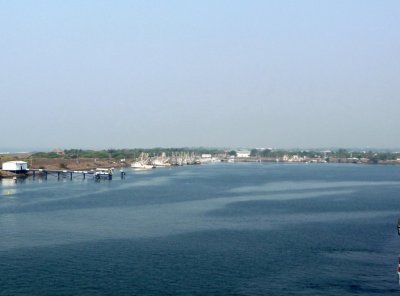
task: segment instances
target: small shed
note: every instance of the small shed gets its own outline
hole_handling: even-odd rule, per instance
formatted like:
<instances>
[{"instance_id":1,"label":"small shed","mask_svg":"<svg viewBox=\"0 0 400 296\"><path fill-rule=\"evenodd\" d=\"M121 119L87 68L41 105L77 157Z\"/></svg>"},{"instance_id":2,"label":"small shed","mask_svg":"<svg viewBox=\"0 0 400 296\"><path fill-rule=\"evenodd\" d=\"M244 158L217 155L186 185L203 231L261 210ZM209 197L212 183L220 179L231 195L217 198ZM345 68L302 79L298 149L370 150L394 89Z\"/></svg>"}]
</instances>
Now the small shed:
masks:
<instances>
[{"instance_id":1,"label":"small shed","mask_svg":"<svg viewBox=\"0 0 400 296\"><path fill-rule=\"evenodd\" d=\"M2 169L3 171L7 171L15 173L27 173L28 171L28 166L27 162L21 161L7 161L9 162L4 162L2 165Z\"/></svg>"}]
</instances>

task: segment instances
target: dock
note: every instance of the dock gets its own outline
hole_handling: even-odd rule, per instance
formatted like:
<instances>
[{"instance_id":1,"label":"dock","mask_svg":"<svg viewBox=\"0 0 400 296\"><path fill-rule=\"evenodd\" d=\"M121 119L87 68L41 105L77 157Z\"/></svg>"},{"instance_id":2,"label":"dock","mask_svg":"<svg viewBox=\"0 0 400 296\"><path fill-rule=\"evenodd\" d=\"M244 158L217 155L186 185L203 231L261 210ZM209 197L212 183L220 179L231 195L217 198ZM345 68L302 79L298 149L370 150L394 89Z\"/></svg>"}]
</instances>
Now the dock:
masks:
<instances>
[{"instance_id":1,"label":"dock","mask_svg":"<svg viewBox=\"0 0 400 296\"><path fill-rule=\"evenodd\" d=\"M51 174L57 175L57 179L69 177L72 181L74 175L81 175L85 180L87 175L91 175L97 180L102 179L106 179L111 180L114 173L114 168L105 167L105 168L88 169L84 170L73 170L65 168L59 169L47 169L43 167L38 169L32 168L28 168L28 163L24 161L15 161L10 161L2 163L2 167L0 171L0 178L6 177L10 178L21 177L27 177L28 175L32 175L34 179L38 173L46 179L50 173ZM121 167L120 173L121 179L124 179L125 173Z\"/></svg>"},{"instance_id":2,"label":"dock","mask_svg":"<svg viewBox=\"0 0 400 296\"><path fill-rule=\"evenodd\" d=\"M29 169L28 172L31 172L33 177L37 176L36 175L36 173L38 173L44 176L45 179L47 179L48 174L57 174L59 180L61 176L69 175L70 177L70 179L72 179L74 174L78 174L83 176L83 179L87 178L86 177L86 175L92 175L96 172L94 171L82 171L62 170L58 170L40 169Z\"/></svg>"},{"instance_id":3,"label":"dock","mask_svg":"<svg viewBox=\"0 0 400 296\"><path fill-rule=\"evenodd\" d=\"M87 174L88 175L92 175L97 179L103 178L105 177L110 180L112 179L112 174L103 174L105 173L100 174L95 170L84 171L76 170L61 170L41 169L30 169L29 168L28 173L32 173L33 178L35 178L36 174L41 174L46 180L49 174L57 174L57 178L59 179L62 177L68 176L72 180L74 175L80 175L85 179ZM121 170L120 173L121 179L124 179L126 174L125 172Z\"/></svg>"}]
</instances>

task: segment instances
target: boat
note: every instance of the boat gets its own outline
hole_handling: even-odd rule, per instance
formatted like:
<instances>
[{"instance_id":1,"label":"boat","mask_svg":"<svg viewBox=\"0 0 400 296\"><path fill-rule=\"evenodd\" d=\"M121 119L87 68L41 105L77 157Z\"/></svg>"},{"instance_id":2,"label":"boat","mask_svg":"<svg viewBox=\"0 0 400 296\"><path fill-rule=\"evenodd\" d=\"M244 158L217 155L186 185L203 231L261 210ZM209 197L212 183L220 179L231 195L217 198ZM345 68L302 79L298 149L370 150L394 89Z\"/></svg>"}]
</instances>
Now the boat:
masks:
<instances>
[{"instance_id":1,"label":"boat","mask_svg":"<svg viewBox=\"0 0 400 296\"><path fill-rule=\"evenodd\" d=\"M152 164L147 164L140 161L136 161L138 162L135 162L131 164L131 168L135 170L147 170L155 168L156 167Z\"/></svg>"},{"instance_id":2,"label":"boat","mask_svg":"<svg viewBox=\"0 0 400 296\"><path fill-rule=\"evenodd\" d=\"M220 159L216 157L212 157L211 159L211 163L216 163L221 162L221 159Z\"/></svg>"},{"instance_id":3,"label":"boat","mask_svg":"<svg viewBox=\"0 0 400 296\"><path fill-rule=\"evenodd\" d=\"M94 172L94 178L97 180L102 179L100 178L111 180L114 170L113 168L97 168Z\"/></svg>"},{"instance_id":4,"label":"boat","mask_svg":"<svg viewBox=\"0 0 400 296\"><path fill-rule=\"evenodd\" d=\"M172 165L165 160L161 158L157 158L153 160L152 159L152 164L157 168L162 168L169 167Z\"/></svg>"},{"instance_id":5,"label":"boat","mask_svg":"<svg viewBox=\"0 0 400 296\"><path fill-rule=\"evenodd\" d=\"M135 170L147 170L155 168L155 167L152 163L147 153L144 153L142 152L139 158L135 162L131 164L131 168Z\"/></svg>"},{"instance_id":6,"label":"boat","mask_svg":"<svg viewBox=\"0 0 400 296\"><path fill-rule=\"evenodd\" d=\"M150 158L149 162L157 168L162 168L169 167L171 166L170 159L166 157L166 153L164 151L161 155L156 157Z\"/></svg>"}]
</instances>

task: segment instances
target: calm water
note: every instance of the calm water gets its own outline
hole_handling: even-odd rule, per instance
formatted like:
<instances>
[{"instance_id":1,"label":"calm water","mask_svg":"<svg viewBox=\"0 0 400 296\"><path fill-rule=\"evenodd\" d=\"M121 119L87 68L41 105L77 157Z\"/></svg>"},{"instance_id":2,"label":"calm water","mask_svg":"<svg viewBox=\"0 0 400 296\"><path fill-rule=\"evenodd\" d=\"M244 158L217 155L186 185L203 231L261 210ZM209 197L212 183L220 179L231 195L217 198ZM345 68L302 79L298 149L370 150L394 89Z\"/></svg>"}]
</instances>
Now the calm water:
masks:
<instances>
[{"instance_id":1,"label":"calm water","mask_svg":"<svg viewBox=\"0 0 400 296\"><path fill-rule=\"evenodd\" d=\"M396 229L397 219L400 215L400 166L243 164L219 164L154 170L148 172L128 172L127 179L96 182L79 178L57 181L54 176L45 181L29 179L16 185L7 180L0 181L0 295L211 295L352 295L356 294L371 295L393 294L400 291L396 271L400 242Z\"/></svg>"}]
</instances>

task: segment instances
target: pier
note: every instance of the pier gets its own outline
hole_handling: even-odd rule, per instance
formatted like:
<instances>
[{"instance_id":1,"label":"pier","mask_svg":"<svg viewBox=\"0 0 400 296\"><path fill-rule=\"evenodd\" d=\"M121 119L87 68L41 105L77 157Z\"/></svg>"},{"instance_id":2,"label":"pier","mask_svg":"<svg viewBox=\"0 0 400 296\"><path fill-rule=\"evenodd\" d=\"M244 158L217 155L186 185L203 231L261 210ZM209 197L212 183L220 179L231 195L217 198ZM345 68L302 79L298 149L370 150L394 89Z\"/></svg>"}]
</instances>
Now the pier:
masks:
<instances>
[{"instance_id":1,"label":"pier","mask_svg":"<svg viewBox=\"0 0 400 296\"><path fill-rule=\"evenodd\" d=\"M113 175L110 168L110 173L105 174L104 172L99 173L99 171L97 170L84 171L74 170L60 170L40 169L30 169L29 168L28 173L32 173L33 178L35 178L37 174L41 174L46 180L49 174L57 174L57 178L59 179L63 177L69 176L69 179L72 180L74 175L79 175L83 176L83 179L85 179L87 174L88 175L93 175L95 179L105 178L111 180ZM120 175L121 179L125 178L126 174L125 172L121 170Z\"/></svg>"},{"instance_id":2,"label":"pier","mask_svg":"<svg viewBox=\"0 0 400 296\"><path fill-rule=\"evenodd\" d=\"M82 171L62 170L58 170L38 169L29 169L29 172L32 172L32 176L35 177L36 175L36 173L42 174L46 180L49 173L50 174L57 174L58 179L60 179L61 176L69 176L72 181L72 179L74 174L78 174L83 176L83 179L85 179L87 174L92 175L94 175L95 171Z\"/></svg>"},{"instance_id":3,"label":"pier","mask_svg":"<svg viewBox=\"0 0 400 296\"><path fill-rule=\"evenodd\" d=\"M9 161L3 163L0 172L0 179L5 177L9 178L26 177L29 175L32 175L34 179L38 173L46 180L49 174L56 175L59 181L61 177L62 178L68 178L68 176L71 181L75 175L81 175L85 180L87 175L92 175L95 180L105 179L112 180L112 176L114 175L114 169L106 166L102 168L97 167L96 169L93 168L89 170L77 169L74 170L65 168L61 169L51 168L47 169L43 167L38 169L28 168L28 163L24 161ZM121 167L120 171L120 175L121 179L124 179L126 174Z\"/></svg>"}]
</instances>

